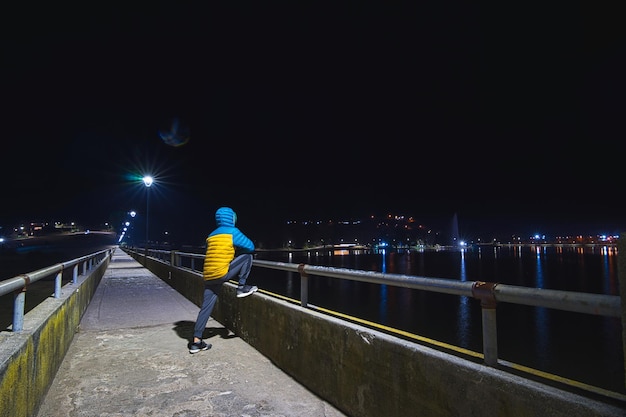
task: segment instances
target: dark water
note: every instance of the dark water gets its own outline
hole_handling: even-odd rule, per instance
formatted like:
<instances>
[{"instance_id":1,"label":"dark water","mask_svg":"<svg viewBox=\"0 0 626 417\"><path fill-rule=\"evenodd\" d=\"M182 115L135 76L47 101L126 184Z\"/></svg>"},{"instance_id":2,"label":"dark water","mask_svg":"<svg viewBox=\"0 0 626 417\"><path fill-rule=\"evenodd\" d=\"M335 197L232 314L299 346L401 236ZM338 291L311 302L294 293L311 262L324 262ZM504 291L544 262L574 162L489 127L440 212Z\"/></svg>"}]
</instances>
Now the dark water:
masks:
<instances>
[{"instance_id":1,"label":"dark water","mask_svg":"<svg viewBox=\"0 0 626 417\"><path fill-rule=\"evenodd\" d=\"M330 252L260 253L256 258L285 262L348 268L468 281L488 281L521 286L614 295L619 295L617 272L617 249L613 247L487 247L465 250L410 252L366 252L337 255ZM501 359L613 391L624 393L624 359L621 335L622 327L620 319L500 303L497 308L498 354ZM313 304L482 353L481 309L478 301L472 298L321 277L310 277L309 302ZM300 279L298 274L285 272L284 279L276 279L276 271L254 268L250 281L260 287L299 299Z\"/></svg>"}]
</instances>

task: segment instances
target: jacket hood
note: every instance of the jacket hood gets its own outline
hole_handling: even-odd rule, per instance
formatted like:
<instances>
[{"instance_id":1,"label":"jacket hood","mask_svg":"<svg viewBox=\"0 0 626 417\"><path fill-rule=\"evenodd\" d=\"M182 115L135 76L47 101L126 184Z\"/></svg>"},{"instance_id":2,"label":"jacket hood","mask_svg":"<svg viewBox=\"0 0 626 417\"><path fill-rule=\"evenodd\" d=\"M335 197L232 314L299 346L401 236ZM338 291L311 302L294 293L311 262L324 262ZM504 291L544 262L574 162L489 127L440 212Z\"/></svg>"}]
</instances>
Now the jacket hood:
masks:
<instances>
[{"instance_id":1,"label":"jacket hood","mask_svg":"<svg viewBox=\"0 0 626 417\"><path fill-rule=\"evenodd\" d=\"M216 210L215 217L217 226L229 226L234 227L236 222L236 214L232 208L226 207L222 207Z\"/></svg>"}]
</instances>

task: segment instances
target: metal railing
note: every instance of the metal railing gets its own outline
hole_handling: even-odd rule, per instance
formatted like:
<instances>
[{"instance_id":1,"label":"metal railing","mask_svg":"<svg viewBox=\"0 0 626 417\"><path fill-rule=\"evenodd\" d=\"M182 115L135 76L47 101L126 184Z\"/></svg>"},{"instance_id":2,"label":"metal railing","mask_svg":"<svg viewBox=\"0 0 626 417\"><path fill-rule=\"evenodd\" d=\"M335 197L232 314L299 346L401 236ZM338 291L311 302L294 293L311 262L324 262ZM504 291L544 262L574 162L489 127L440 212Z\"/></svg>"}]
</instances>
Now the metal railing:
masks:
<instances>
[{"instance_id":1,"label":"metal railing","mask_svg":"<svg viewBox=\"0 0 626 417\"><path fill-rule=\"evenodd\" d=\"M72 267L72 283L76 285L79 274L79 266L82 265L82 276L93 269L108 257L112 256L114 249L112 248L97 252L64 262L55 264L48 267L0 281L0 296L14 293L14 301L12 327L12 332L18 332L23 330L25 303L25 298L28 291L28 286L33 283L49 277L56 274L54 281L54 298L60 298L63 273Z\"/></svg>"},{"instance_id":2,"label":"metal railing","mask_svg":"<svg viewBox=\"0 0 626 417\"><path fill-rule=\"evenodd\" d=\"M300 302L303 307L308 306L308 283L309 275L313 275L421 290L431 292L449 294L474 298L480 301L482 316L483 361L486 365L496 366L498 362L498 352L496 318L496 305L501 302L528 306L541 307L608 317L621 317L621 300L619 296L534 288L480 281L458 281L442 278L432 278L412 275L394 274L302 264L287 263L254 259L253 266L299 273L301 279L300 292ZM177 267L184 267L199 271L202 266L204 255L174 251L150 250L149 255Z\"/></svg>"}]
</instances>

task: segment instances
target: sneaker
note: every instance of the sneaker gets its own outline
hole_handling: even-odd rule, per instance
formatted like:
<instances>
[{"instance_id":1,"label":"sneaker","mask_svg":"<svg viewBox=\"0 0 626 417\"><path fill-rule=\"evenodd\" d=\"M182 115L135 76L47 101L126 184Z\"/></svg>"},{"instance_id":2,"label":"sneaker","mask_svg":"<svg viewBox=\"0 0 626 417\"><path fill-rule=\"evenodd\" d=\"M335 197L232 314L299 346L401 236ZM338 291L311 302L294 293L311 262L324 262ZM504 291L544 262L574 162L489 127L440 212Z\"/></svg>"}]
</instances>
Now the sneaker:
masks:
<instances>
[{"instance_id":1,"label":"sneaker","mask_svg":"<svg viewBox=\"0 0 626 417\"><path fill-rule=\"evenodd\" d=\"M189 345L189 351L191 354L210 349L213 346L210 344L208 344L201 340L200 342L196 342L196 343L191 342Z\"/></svg>"},{"instance_id":2,"label":"sneaker","mask_svg":"<svg viewBox=\"0 0 626 417\"><path fill-rule=\"evenodd\" d=\"M244 286L240 286L237 291L237 297L240 298L246 297L246 296L250 295L258 290L257 286L252 286L246 285Z\"/></svg>"}]
</instances>

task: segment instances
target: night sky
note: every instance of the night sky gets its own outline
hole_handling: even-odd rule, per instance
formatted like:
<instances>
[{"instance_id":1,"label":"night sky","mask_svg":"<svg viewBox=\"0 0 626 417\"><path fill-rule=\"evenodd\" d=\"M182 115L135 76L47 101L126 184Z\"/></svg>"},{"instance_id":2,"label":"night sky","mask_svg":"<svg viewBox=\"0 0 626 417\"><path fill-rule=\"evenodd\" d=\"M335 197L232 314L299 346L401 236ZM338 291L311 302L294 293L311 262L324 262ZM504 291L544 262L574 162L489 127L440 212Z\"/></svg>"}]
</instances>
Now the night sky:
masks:
<instances>
[{"instance_id":1,"label":"night sky","mask_svg":"<svg viewBox=\"0 0 626 417\"><path fill-rule=\"evenodd\" d=\"M456 212L463 234L616 233L626 230L623 195L626 99L624 29L615 13L536 3L478 5L461 2L310 2L208 2L178 1L130 5L116 2L48 3L43 6L3 5L0 72L3 136L1 225L34 219L76 221L88 224L117 220L130 209L145 210L146 190L135 178L149 172L157 180L150 193L150 213L155 231L167 228L194 239L213 229L215 208L230 204L239 215L239 225L251 235L264 233L288 219L344 219L391 213L410 215L425 223L447 224ZM158 133L176 131L174 147Z\"/></svg>"}]
</instances>

